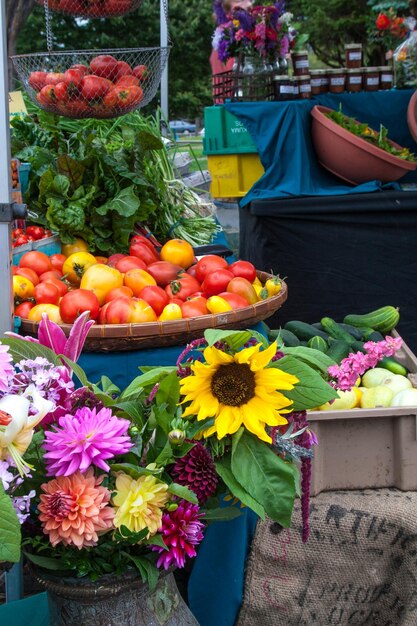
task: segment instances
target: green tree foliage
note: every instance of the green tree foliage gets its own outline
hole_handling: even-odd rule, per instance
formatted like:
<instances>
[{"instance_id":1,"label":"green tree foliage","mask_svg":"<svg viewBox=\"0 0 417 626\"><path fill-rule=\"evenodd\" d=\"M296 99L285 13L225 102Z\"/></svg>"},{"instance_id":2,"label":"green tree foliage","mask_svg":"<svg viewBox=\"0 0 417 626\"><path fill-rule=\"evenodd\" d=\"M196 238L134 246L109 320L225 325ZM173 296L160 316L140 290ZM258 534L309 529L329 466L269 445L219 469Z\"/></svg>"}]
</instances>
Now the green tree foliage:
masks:
<instances>
[{"instance_id":1,"label":"green tree foliage","mask_svg":"<svg viewBox=\"0 0 417 626\"><path fill-rule=\"evenodd\" d=\"M182 117L193 118L202 114L203 108L211 103L211 71L209 61L213 24L211 16L211 3L198 0L169 0L169 29L173 45L170 55L169 66L169 101L170 117ZM159 3L154 0L143 0L139 10L120 18L86 20L76 19L61 14L53 13L52 26L54 34L54 50L62 50L151 47L159 46L160 18ZM46 51L46 38L43 8L36 6L20 33L18 41L18 54ZM157 102L156 98L150 106L153 110Z\"/></svg>"}]
</instances>

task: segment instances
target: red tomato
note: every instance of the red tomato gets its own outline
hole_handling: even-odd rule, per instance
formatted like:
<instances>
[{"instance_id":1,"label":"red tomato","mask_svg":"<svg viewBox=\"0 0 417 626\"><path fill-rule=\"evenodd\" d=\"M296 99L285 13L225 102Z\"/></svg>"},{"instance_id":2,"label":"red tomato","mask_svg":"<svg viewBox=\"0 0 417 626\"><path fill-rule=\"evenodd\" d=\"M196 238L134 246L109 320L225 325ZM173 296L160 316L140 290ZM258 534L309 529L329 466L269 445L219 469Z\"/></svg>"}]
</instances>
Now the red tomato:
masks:
<instances>
[{"instance_id":1,"label":"red tomato","mask_svg":"<svg viewBox=\"0 0 417 626\"><path fill-rule=\"evenodd\" d=\"M125 256L116 262L115 267L120 273L125 273L131 269L137 268L142 269L146 269L146 263L141 259L135 256Z\"/></svg>"},{"instance_id":2,"label":"red tomato","mask_svg":"<svg viewBox=\"0 0 417 626\"><path fill-rule=\"evenodd\" d=\"M17 228L12 230L12 238L14 239L21 235L24 235L25 233L23 228Z\"/></svg>"},{"instance_id":3,"label":"red tomato","mask_svg":"<svg viewBox=\"0 0 417 626\"><path fill-rule=\"evenodd\" d=\"M225 291L217 294L225 300L231 305L233 309L245 308L245 307L249 306L249 302L242 296L238 294Z\"/></svg>"},{"instance_id":4,"label":"red tomato","mask_svg":"<svg viewBox=\"0 0 417 626\"><path fill-rule=\"evenodd\" d=\"M86 99L90 101L98 100L102 98L113 86L110 80L106 78L93 75L85 75L83 81L81 91L81 95Z\"/></svg>"},{"instance_id":5,"label":"red tomato","mask_svg":"<svg viewBox=\"0 0 417 626\"><path fill-rule=\"evenodd\" d=\"M43 87L38 93L36 97L39 103L44 106L51 106L51 105L55 106L57 102L57 98L55 92L55 85L49 83Z\"/></svg>"},{"instance_id":6,"label":"red tomato","mask_svg":"<svg viewBox=\"0 0 417 626\"><path fill-rule=\"evenodd\" d=\"M144 287L140 292L140 298L146 301L152 308L158 316L161 314L164 308L169 302L169 297L162 287L154 285Z\"/></svg>"},{"instance_id":7,"label":"red tomato","mask_svg":"<svg viewBox=\"0 0 417 626\"><path fill-rule=\"evenodd\" d=\"M124 324L128 323L131 311L130 305L131 299L124 296L118 297L104 305L105 312L104 312L103 316L100 316L100 323L113 324Z\"/></svg>"},{"instance_id":8,"label":"red tomato","mask_svg":"<svg viewBox=\"0 0 417 626\"><path fill-rule=\"evenodd\" d=\"M54 89L56 98L59 103L65 102L67 101L69 96L68 89L68 85L63 81L56 84Z\"/></svg>"},{"instance_id":9,"label":"red tomato","mask_svg":"<svg viewBox=\"0 0 417 626\"><path fill-rule=\"evenodd\" d=\"M139 86L139 79L133 75L129 74L130 75L124 75L120 78L117 80L116 85L118 87L124 87Z\"/></svg>"},{"instance_id":10,"label":"red tomato","mask_svg":"<svg viewBox=\"0 0 417 626\"><path fill-rule=\"evenodd\" d=\"M206 275L201 287L206 297L219 294L221 292L226 290L227 286L234 276L229 270L225 269L219 269Z\"/></svg>"},{"instance_id":11,"label":"red tomato","mask_svg":"<svg viewBox=\"0 0 417 626\"><path fill-rule=\"evenodd\" d=\"M36 286L39 282L39 278L35 271L32 269L28 267L17 267L14 273L16 275L22 276L26 278L31 281L34 286Z\"/></svg>"},{"instance_id":12,"label":"red tomato","mask_svg":"<svg viewBox=\"0 0 417 626\"><path fill-rule=\"evenodd\" d=\"M108 15L122 15L131 9L132 4L132 0L105 0L106 2L104 9L104 12Z\"/></svg>"},{"instance_id":13,"label":"red tomato","mask_svg":"<svg viewBox=\"0 0 417 626\"><path fill-rule=\"evenodd\" d=\"M80 69L75 68L71 68L64 73L64 80L68 87L72 95L76 94L80 92L84 76L86 72L84 72Z\"/></svg>"},{"instance_id":14,"label":"red tomato","mask_svg":"<svg viewBox=\"0 0 417 626\"><path fill-rule=\"evenodd\" d=\"M125 258L127 255L120 253L116 253L108 257L107 264L110 267L115 267L117 263L120 259Z\"/></svg>"},{"instance_id":15,"label":"red tomato","mask_svg":"<svg viewBox=\"0 0 417 626\"><path fill-rule=\"evenodd\" d=\"M90 319L97 319L100 308L99 302L96 296L92 291L84 289L75 289L65 294L60 301L59 308L60 315L64 323L72 323L85 311L90 311Z\"/></svg>"},{"instance_id":16,"label":"red tomato","mask_svg":"<svg viewBox=\"0 0 417 626\"><path fill-rule=\"evenodd\" d=\"M138 258L142 260L147 266L156 262L160 260L155 250L153 251L145 244L139 241L130 245L130 255Z\"/></svg>"},{"instance_id":17,"label":"red tomato","mask_svg":"<svg viewBox=\"0 0 417 626\"><path fill-rule=\"evenodd\" d=\"M196 292L200 290L201 286L197 279L185 273L177 278L168 285L165 290L170 298L176 297L181 299L184 301L190 296Z\"/></svg>"},{"instance_id":18,"label":"red tomato","mask_svg":"<svg viewBox=\"0 0 417 626\"><path fill-rule=\"evenodd\" d=\"M59 280L62 276L62 272L53 269L46 272L45 272L39 276L39 280L42 282L46 281L52 278L55 278Z\"/></svg>"},{"instance_id":19,"label":"red tomato","mask_svg":"<svg viewBox=\"0 0 417 626\"><path fill-rule=\"evenodd\" d=\"M205 279L206 275L220 269L227 269L228 265L227 261L223 258L217 255L206 255L200 259L197 263L195 271L197 279L201 282Z\"/></svg>"},{"instance_id":20,"label":"red tomato","mask_svg":"<svg viewBox=\"0 0 417 626\"><path fill-rule=\"evenodd\" d=\"M184 302L185 301L180 298L174 297L170 297L169 299L169 303L172 304L176 304L181 308Z\"/></svg>"},{"instance_id":21,"label":"red tomato","mask_svg":"<svg viewBox=\"0 0 417 626\"><path fill-rule=\"evenodd\" d=\"M135 243L141 243L145 245L149 248L151 252L156 253L159 260L159 256L158 252L153 244L147 237L140 235L135 235L131 238L130 242L130 246L131 245Z\"/></svg>"},{"instance_id":22,"label":"red tomato","mask_svg":"<svg viewBox=\"0 0 417 626\"><path fill-rule=\"evenodd\" d=\"M48 85L55 85L63 81L64 79L64 73L60 73L50 72L52 73L47 73L45 80L45 84Z\"/></svg>"},{"instance_id":23,"label":"red tomato","mask_svg":"<svg viewBox=\"0 0 417 626\"><path fill-rule=\"evenodd\" d=\"M62 104L62 113L70 117L80 118L87 117L91 112L91 106L83 99L78 100L70 100Z\"/></svg>"},{"instance_id":24,"label":"red tomato","mask_svg":"<svg viewBox=\"0 0 417 626\"><path fill-rule=\"evenodd\" d=\"M83 76L87 74L88 74L89 71L87 66L82 64L73 64L70 69L73 70L77 70L81 72Z\"/></svg>"},{"instance_id":25,"label":"red tomato","mask_svg":"<svg viewBox=\"0 0 417 626\"><path fill-rule=\"evenodd\" d=\"M41 282L35 287L34 292L34 297L37 304L53 304L57 305L60 299L60 294L59 290L57 286L51 282Z\"/></svg>"},{"instance_id":26,"label":"red tomato","mask_svg":"<svg viewBox=\"0 0 417 626\"><path fill-rule=\"evenodd\" d=\"M51 270L52 266L49 257L45 254L41 252L35 250L24 253L20 260L19 265L21 267L28 267L34 270L37 274L39 276L45 272Z\"/></svg>"},{"instance_id":27,"label":"red tomato","mask_svg":"<svg viewBox=\"0 0 417 626\"><path fill-rule=\"evenodd\" d=\"M197 278L196 273L196 263L192 265L186 270L187 275L188 274L189 274L194 277Z\"/></svg>"},{"instance_id":28,"label":"red tomato","mask_svg":"<svg viewBox=\"0 0 417 626\"><path fill-rule=\"evenodd\" d=\"M13 243L14 247L16 247L27 244L29 241L28 237L25 235L20 235L18 236L17 236Z\"/></svg>"},{"instance_id":29,"label":"red tomato","mask_svg":"<svg viewBox=\"0 0 417 626\"><path fill-rule=\"evenodd\" d=\"M60 297L64 296L68 291L68 284L63 280L61 280L57 278L52 277L47 281L53 284L58 288L60 295Z\"/></svg>"},{"instance_id":30,"label":"red tomato","mask_svg":"<svg viewBox=\"0 0 417 626\"><path fill-rule=\"evenodd\" d=\"M66 256L62 254L57 253L50 256L50 260L52 267L52 269L57 270L61 272L62 270L63 263L64 263L67 257Z\"/></svg>"},{"instance_id":31,"label":"red tomato","mask_svg":"<svg viewBox=\"0 0 417 626\"><path fill-rule=\"evenodd\" d=\"M29 76L28 82L31 87L38 92L45 86L47 73L43 71L33 71Z\"/></svg>"},{"instance_id":32,"label":"red tomato","mask_svg":"<svg viewBox=\"0 0 417 626\"><path fill-rule=\"evenodd\" d=\"M121 87L116 86L109 90L103 98L103 102L105 106L111 109L119 109L125 111L135 107L143 98L143 90L138 86Z\"/></svg>"},{"instance_id":33,"label":"red tomato","mask_svg":"<svg viewBox=\"0 0 417 626\"><path fill-rule=\"evenodd\" d=\"M208 314L209 312L206 305L207 299L201 296L198 296L193 298L186 300L181 306L183 318L188 318L195 317Z\"/></svg>"},{"instance_id":34,"label":"red tomato","mask_svg":"<svg viewBox=\"0 0 417 626\"><path fill-rule=\"evenodd\" d=\"M121 297L125 297L129 298L133 297L133 290L130 288L126 286L120 286L122 287L117 287L108 292L105 298L105 304L110 302L115 299Z\"/></svg>"},{"instance_id":35,"label":"red tomato","mask_svg":"<svg viewBox=\"0 0 417 626\"><path fill-rule=\"evenodd\" d=\"M106 315L108 307L110 303L111 302L107 302L101 307L98 318L97 319L97 323L101 325L107 323L106 320Z\"/></svg>"},{"instance_id":36,"label":"red tomato","mask_svg":"<svg viewBox=\"0 0 417 626\"><path fill-rule=\"evenodd\" d=\"M26 233L28 236L32 236L34 240L38 240L42 238L45 232L43 227L34 225L27 226Z\"/></svg>"},{"instance_id":37,"label":"red tomato","mask_svg":"<svg viewBox=\"0 0 417 626\"><path fill-rule=\"evenodd\" d=\"M256 276L256 270L255 266L251 263L243 260L239 260L231 264L228 269L236 276L242 277L247 279L251 283L255 280Z\"/></svg>"},{"instance_id":38,"label":"red tomato","mask_svg":"<svg viewBox=\"0 0 417 626\"><path fill-rule=\"evenodd\" d=\"M144 80L147 78L148 74L148 69L146 65L141 64L133 68L132 73L135 76L140 80Z\"/></svg>"},{"instance_id":39,"label":"red tomato","mask_svg":"<svg viewBox=\"0 0 417 626\"><path fill-rule=\"evenodd\" d=\"M90 63L90 71L98 77L103 77L111 80L115 78L117 74L117 70L118 62L113 56L109 55L99 55L93 59Z\"/></svg>"},{"instance_id":40,"label":"red tomato","mask_svg":"<svg viewBox=\"0 0 417 626\"><path fill-rule=\"evenodd\" d=\"M21 303L15 308L14 313L15 316L18 316L23 319L27 319L29 311L35 306L33 302L27 301Z\"/></svg>"},{"instance_id":41,"label":"red tomato","mask_svg":"<svg viewBox=\"0 0 417 626\"><path fill-rule=\"evenodd\" d=\"M244 278L240 277L234 277L227 286L226 291L232 293L236 293L241 296L247 300L249 304L254 304L258 301L258 297L254 288L250 282Z\"/></svg>"},{"instance_id":42,"label":"red tomato","mask_svg":"<svg viewBox=\"0 0 417 626\"><path fill-rule=\"evenodd\" d=\"M116 76L111 80L117 81L121 78L132 74L132 69L130 65L127 62L123 61L118 61L116 71Z\"/></svg>"}]
</instances>

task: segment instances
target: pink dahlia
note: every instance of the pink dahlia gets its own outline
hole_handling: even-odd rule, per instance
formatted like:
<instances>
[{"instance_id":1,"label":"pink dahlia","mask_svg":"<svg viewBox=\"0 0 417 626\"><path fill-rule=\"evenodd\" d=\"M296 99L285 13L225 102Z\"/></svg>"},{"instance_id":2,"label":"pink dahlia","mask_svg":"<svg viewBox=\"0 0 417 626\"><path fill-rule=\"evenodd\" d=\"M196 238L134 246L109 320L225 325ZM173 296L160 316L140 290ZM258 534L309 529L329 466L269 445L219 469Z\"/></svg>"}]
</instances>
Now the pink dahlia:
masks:
<instances>
[{"instance_id":1,"label":"pink dahlia","mask_svg":"<svg viewBox=\"0 0 417 626\"><path fill-rule=\"evenodd\" d=\"M0 343L0 392L7 392L9 389L9 382L12 377L14 373L14 368L12 362L12 356L8 353L9 347Z\"/></svg>"},{"instance_id":2,"label":"pink dahlia","mask_svg":"<svg viewBox=\"0 0 417 626\"><path fill-rule=\"evenodd\" d=\"M184 568L186 557L196 557L196 551L195 547L202 541L204 524L199 520L204 514L199 512L199 506L182 500L175 511L170 511L163 514L162 521L162 526L159 531L167 548L167 550L160 546L152 546L152 550L161 553L157 562L157 567L163 566L166 571L173 564L179 568Z\"/></svg>"},{"instance_id":3,"label":"pink dahlia","mask_svg":"<svg viewBox=\"0 0 417 626\"><path fill-rule=\"evenodd\" d=\"M177 460L171 472L172 476L178 484L187 486L194 492L197 497L200 504L204 504L205 501L215 493L218 481L218 477L213 460L210 453L204 445L197 441L195 446L183 457Z\"/></svg>"},{"instance_id":4,"label":"pink dahlia","mask_svg":"<svg viewBox=\"0 0 417 626\"><path fill-rule=\"evenodd\" d=\"M104 476L95 477L91 467L85 474L78 472L68 477L59 477L47 483L42 484L41 488L44 493L40 495L40 502L38 507L40 512L39 519L42 524L44 533L48 535L53 548L59 543L75 546L79 549L96 545L98 541L99 536L113 528L114 509L108 505L112 493L104 487L100 486Z\"/></svg>"},{"instance_id":5,"label":"pink dahlia","mask_svg":"<svg viewBox=\"0 0 417 626\"><path fill-rule=\"evenodd\" d=\"M134 445L126 433L131 423L127 420L114 416L109 408L104 408L98 411L94 408L83 407L77 410L74 415L67 414L60 417L58 423L59 428L54 426L52 430L45 432L45 440L42 446L46 452L44 458L46 463L48 476L68 476L77 471L84 472L93 464L106 472L110 470L106 460L125 453Z\"/></svg>"}]
</instances>

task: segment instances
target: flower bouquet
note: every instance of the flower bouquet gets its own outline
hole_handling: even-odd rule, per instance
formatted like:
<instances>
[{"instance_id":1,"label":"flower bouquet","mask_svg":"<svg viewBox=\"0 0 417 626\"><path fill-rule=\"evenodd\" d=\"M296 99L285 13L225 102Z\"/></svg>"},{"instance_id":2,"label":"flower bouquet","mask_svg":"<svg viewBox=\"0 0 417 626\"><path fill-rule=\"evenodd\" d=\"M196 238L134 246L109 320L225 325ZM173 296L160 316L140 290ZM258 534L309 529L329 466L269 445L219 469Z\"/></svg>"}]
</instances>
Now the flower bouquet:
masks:
<instances>
[{"instance_id":1,"label":"flower bouquet","mask_svg":"<svg viewBox=\"0 0 417 626\"><path fill-rule=\"evenodd\" d=\"M67 340L61 328L43 316L37 340L10 336L1 345L0 375L1 387L0 459L21 475L13 496L31 498L22 527L24 555L38 570L59 575L59 580L103 581L107 575L139 579L147 589L154 590L165 573L184 566L187 558L195 556L208 522L231 519L241 514L243 506L289 527L295 498L300 492L300 466L303 474L304 536L307 540L308 480L314 437L308 430L306 410L337 397L336 391L325 381L331 360L319 351L300 348L296 354L284 354L255 331L206 331L204 339L193 341L179 357L177 366L146 368L122 391L105 376L96 384L91 383L76 362L91 323L83 313L75 323ZM7 530L0 517L0 545Z\"/></svg>"}]
</instances>

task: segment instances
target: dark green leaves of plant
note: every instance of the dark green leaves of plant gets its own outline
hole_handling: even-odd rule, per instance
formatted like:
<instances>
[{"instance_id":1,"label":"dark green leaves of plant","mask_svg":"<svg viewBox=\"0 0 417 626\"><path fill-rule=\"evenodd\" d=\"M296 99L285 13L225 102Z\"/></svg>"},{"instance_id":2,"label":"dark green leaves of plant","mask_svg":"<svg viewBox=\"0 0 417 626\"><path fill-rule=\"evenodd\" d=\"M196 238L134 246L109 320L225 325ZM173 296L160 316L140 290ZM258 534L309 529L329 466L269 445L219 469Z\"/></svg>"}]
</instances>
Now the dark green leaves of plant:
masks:
<instances>
[{"instance_id":1,"label":"dark green leaves of plant","mask_svg":"<svg viewBox=\"0 0 417 626\"><path fill-rule=\"evenodd\" d=\"M2 483L0 479L0 561L18 562L20 558L20 547L21 535L20 524L13 506L9 495L5 493Z\"/></svg>"},{"instance_id":2,"label":"dark green leaves of plant","mask_svg":"<svg viewBox=\"0 0 417 626\"><path fill-rule=\"evenodd\" d=\"M304 382L295 385L293 390L285 391L285 396L293 401L292 410L299 411L313 408L319 406L332 399L338 397L336 391L327 383L323 379L320 374L306 364L294 357L290 356L286 356L271 365L295 376Z\"/></svg>"}]
</instances>

